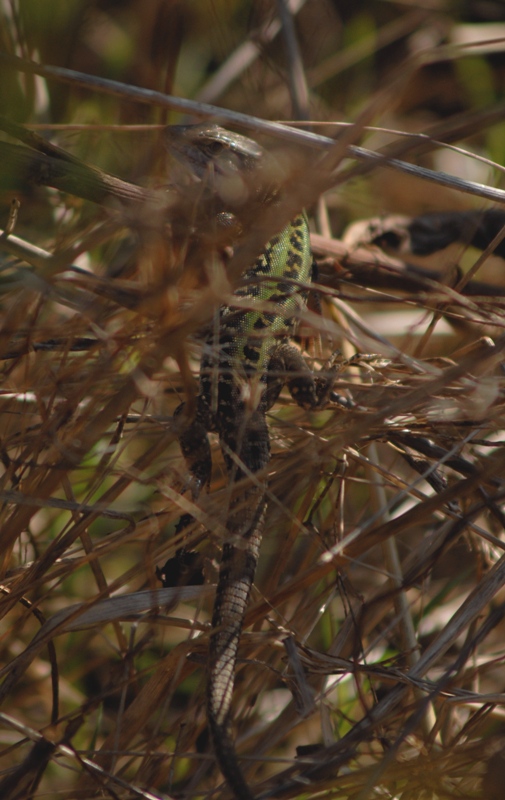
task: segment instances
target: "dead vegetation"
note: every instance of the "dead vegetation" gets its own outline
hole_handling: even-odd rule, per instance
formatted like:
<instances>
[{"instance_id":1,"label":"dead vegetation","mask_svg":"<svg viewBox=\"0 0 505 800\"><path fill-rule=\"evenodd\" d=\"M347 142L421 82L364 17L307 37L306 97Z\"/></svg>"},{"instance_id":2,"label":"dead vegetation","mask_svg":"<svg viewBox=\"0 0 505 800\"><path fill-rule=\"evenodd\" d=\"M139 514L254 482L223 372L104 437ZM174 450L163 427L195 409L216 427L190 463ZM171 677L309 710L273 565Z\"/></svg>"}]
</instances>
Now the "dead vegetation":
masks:
<instances>
[{"instance_id":1,"label":"dead vegetation","mask_svg":"<svg viewBox=\"0 0 505 800\"><path fill-rule=\"evenodd\" d=\"M134 1L121 13L100 2L92 10L68 1L57 8L51 27L33 21L31 3L11 3L3 11L3 109L18 128L3 122L3 226L0 280L1 635L0 792L3 798L180 797L227 796L208 747L204 703L205 660L214 580L230 497L217 447L211 489L195 506L171 423L173 409L194 391L203 330L266 241L303 204L311 210L320 297L300 317L297 341L317 371L337 349L341 365L335 388L343 401L320 413L303 412L284 394L268 417L274 452L268 472L269 512L260 566L246 622L236 683L234 717L243 769L257 796L409 799L497 798L503 782L503 716L505 409L503 260L460 243L422 260L340 238L349 221L378 214L488 208L490 196L502 204L498 124L504 60L483 45L470 56L452 44L464 21L485 41L495 39L471 10L449 13L444 3L390 15L389 3L369 2L351 13L340 3L303 3L295 23L307 81L289 86L285 74L302 76L296 48L281 53L271 44L274 4L260 4L244 27L250 4L202 4L201 9L153 2L148 14ZM272 154L275 201L257 204L260 188L246 179L239 186L187 185L171 163L163 128L182 106L148 92L186 93L224 108L218 122L234 127L233 113L255 112L245 133L259 138ZM189 539L204 555L206 585L161 590L154 569L175 553L174 522L188 510L196 517ZM334 137L336 118L354 121L334 143L268 127L264 119L292 116L290 97L326 125L312 129ZM453 171L443 141L488 158L486 175L458 174L474 197L443 185L442 170ZM356 145L433 170L439 185L360 157ZM132 49L113 69L99 47L104 35ZM471 60L491 101L479 111L467 64ZM216 226L216 212L234 201L235 226ZM437 116L436 135L406 146L405 133L429 130ZM263 45L249 63L246 44L253 28ZM57 31L72 31L73 57L57 42ZM430 43L428 53L416 51L420 29ZM70 66L82 74L50 72L49 64ZM207 83L195 52L207 56ZM205 117L205 106L185 108Z\"/></svg>"}]
</instances>

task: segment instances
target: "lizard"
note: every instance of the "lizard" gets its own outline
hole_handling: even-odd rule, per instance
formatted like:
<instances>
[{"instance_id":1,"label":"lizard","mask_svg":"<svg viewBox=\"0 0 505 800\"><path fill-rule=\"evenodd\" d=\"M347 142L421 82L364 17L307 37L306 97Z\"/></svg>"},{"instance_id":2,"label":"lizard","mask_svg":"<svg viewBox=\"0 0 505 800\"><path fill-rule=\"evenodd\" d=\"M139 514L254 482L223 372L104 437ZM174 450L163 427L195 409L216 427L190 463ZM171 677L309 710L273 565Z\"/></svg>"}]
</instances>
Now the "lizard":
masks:
<instances>
[{"instance_id":1,"label":"lizard","mask_svg":"<svg viewBox=\"0 0 505 800\"><path fill-rule=\"evenodd\" d=\"M218 433L230 485L244 481L246 486L231 503L226 526L228 535L223 545L211 625L206 695L207 718L215 756L224 778L237 800L253 800L253 796L239 765L231 730L231 705L238 648L246 609L258 560L266 509L265 471L270 457L270 444L266 414L276 401L285 381L296 403L307 409L316 409L326 404L331 392L331 377L315 377L300 352L288 340L297 314L306 302L307 287L313 276L313 259L307 215L302 209L268 244L245 275L244 282L233 295L241 300L239 307L221 306L217 325L204 346L200 367L199 390L193 414L183 402L174 413L176 434L192 477L194 499L210 481L211 455L208 432ZM214 125L172 126L170 140L199 175L208 163L214 170L216 154L224 152L246 160L238 165L249 169L251 161L261 157L261 149L254 141ZM192 518L182 515L175 532L181 532ZM174 566L170 559L158 575L161 579ZM188 559L187 553L181 550L177 556L184 567Z\"/></svg>"}]
</instances>

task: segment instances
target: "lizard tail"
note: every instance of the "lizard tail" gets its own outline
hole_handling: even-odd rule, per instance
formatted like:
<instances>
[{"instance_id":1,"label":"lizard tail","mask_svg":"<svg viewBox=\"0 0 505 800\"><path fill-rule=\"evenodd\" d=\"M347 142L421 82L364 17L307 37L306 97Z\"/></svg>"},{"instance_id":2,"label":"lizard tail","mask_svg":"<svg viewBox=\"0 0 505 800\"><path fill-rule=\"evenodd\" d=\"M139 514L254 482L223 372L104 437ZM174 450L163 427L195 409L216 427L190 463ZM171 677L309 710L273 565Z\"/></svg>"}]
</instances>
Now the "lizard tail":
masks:
<instances>
[{"instance_id":1,"label":"lizard tail","mask_svg":"<svg viewBox=\"0 0 505 800\"><path fill-rule=\"evenodd\" d=\"M234 529L233 543L224 544L213 615L209 654L210 666L207 687L207 709L210 731L216 757L222 773L238 800L255 800L239 767L230 725L230 713L238 648L247 604L254 577L259 554L265 510L264 496L256 505L251 519L247 511L242 514L242 525L229 526Z\"/></svg>"}]
</instances>

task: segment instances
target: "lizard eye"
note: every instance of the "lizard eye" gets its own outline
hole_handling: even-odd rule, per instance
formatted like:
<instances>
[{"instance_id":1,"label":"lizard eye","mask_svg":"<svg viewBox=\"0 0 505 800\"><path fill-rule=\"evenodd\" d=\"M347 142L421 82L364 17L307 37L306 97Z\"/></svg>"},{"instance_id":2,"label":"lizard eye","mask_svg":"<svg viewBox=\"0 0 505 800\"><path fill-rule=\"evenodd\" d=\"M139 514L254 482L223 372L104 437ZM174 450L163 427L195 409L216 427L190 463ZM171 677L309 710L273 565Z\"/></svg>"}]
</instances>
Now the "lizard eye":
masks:
<instances>
[{"instance_id":1,"label":"lizard eye","mask_svg":"<svg viewBox=\"0 0 505 800\"><path fill-rule=\"evenodd\" d=\"M214 156L221 154L226 148L226 144L218 140L211 140L206 146L206 150L208 151L209 155Z\"/></svg>"}]
</instances>

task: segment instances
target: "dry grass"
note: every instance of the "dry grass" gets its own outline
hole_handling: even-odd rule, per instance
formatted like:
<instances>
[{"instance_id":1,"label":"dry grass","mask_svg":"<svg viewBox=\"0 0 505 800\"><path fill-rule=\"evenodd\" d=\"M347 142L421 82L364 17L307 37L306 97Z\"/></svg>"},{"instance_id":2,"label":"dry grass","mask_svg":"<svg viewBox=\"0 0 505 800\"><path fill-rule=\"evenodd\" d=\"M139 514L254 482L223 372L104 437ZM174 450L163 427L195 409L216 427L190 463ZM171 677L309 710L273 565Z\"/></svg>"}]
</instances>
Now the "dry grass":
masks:
<instances>
[{"instance_id":1,"label":"dry grass","mask_svg":"<svg viewBox=\"0 0 505 800\"><path fill-rule=\"evenodd\" d=\"M404 800L495 797L502 782L503 715L505 402L503 265L460 245L424 262L426 278L375 248L350 246L330 234L330 224L383 210L411 211L464 206L453 189L425 190L426 182L353 161L350 167L342 141L328 150L270 137L279 202L257 209L254 186L240 212L241 237L215 237L215 194L169 182L159 126L138 130L101 127L63 130L59 142L78 162L31 142L32 176L11 171L4 181L5 215L15 186L21 205L13 236L1 238L0 545L2 567L0 727L2 798L182 797L227 796L209 749L204 708L205 663L213 585L230 497L216 440L211 490L194 505L185 487L188 474L171 428L172 410L195 390L202 329L239 281L243 268L300 205L311 206L322 309L312 304L299 320L298 342L317 371L337 349L341 354L336 389L349 403L311 414L295 407L286 392L269 415L273 455L265 479L270 499L261 561L240 650L234 710L238 749L247 778L258 796ZM364 96L344 145L390 146L399 158L407 157L404 138L364 132L389 114L392 127L412 130L405 86L428 90L427 74L411 63ZM251 107L238 97L232 66L218 97L208 83L200 98L266 117L281 106L288 116L284 83L261 57L251 71ZM204 555L207 586L160 590L154 569L175 553L174 522L189 510L197 520L187 535ZM322 78L315 70L347 69L390 41L405 42L420 23L404 12L396 22L377 23L378 40L355 51L349 43L335 63L327 56L307 71L312 92ZM140 114L125 86L119 100L107 98L103 85L90 92L105 120ZM350 100L342 88L312 103L313 115L330 119ZM461 137L462 118L439 125L437 139ZM471 271L470 289L454 280L454 262ZM82 81L67 75L69 98L83 97ZM187 65L187 40L174 34L172 45ZM12 72L29 99L35 78ZM191 30L201 36L206 17L193 11ZM329 218L317 198L337 184L341 194L328 193ZM403 87L403 113L396 111L391 96ZM471 135L486 123L485 112L472 119ZM142 85L159 89L146 65ZM303 111L303 84L290 87ZM365 67L352 73L354 82L371 75ZM127 177L124 182L109 181L111 172ZM434 30L436 18L427 16L426 30ZM132 21L142 14L132 3ZM263 127L251 120L253 134Z\"/></svg>"}]
</instances>

